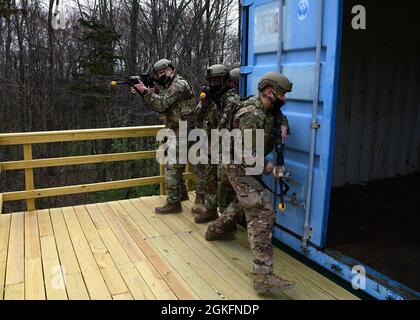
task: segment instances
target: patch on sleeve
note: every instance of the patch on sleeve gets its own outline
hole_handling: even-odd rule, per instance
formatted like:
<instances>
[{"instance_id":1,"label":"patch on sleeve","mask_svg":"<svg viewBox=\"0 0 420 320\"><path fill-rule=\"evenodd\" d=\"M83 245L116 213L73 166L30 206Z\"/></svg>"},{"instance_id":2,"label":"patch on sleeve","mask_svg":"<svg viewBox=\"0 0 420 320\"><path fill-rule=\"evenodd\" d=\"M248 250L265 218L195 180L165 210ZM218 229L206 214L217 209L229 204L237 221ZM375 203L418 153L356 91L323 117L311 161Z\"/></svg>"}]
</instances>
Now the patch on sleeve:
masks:
<instances>
[{"instance_id":1,"label":"patch on sleeve","mask_svg":"<svg viewBox=\"0 0 420 320\"><path fill-rule=\"evenodd\" d=\"M246 106L241 108L235 115L234 119L235 121L242 117L242 116L247 115L259 116L261 111L255 106L251 105L250 106Z\"/></svg>"}]
</instances>

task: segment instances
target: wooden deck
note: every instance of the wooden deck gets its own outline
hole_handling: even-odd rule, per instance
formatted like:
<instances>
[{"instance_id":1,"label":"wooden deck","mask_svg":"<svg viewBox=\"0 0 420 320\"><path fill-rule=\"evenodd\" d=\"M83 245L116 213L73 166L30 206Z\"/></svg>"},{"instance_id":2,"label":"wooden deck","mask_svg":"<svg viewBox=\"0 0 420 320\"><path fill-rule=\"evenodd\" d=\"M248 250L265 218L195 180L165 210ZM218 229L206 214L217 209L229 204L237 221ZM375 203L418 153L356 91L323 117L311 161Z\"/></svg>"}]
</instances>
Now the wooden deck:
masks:
<instances>
[{"instance_id":1,"label":"wooden deck","mask_svg":"<svg viewBox=\"0 0 420 320\"><path fill-rule=\"evenodd\" d=\"M237 241L210 243L203 238L206 227L194 224L191 212L192 201L184 202L184 212L178 215L158 216L154 214L154 207L164 204L164 197L150 197L123 201L21 213L0 215L0 299L42 299L193 299L263 299L254 292L250 275L252 259L248 246L246 231L242 229L237 232ZM279 250L275 249L275 272L297 282L297 287L280 295L264 297L266 299L357 299L353 295L331 281Z\"/></svg>"}]
</instances>

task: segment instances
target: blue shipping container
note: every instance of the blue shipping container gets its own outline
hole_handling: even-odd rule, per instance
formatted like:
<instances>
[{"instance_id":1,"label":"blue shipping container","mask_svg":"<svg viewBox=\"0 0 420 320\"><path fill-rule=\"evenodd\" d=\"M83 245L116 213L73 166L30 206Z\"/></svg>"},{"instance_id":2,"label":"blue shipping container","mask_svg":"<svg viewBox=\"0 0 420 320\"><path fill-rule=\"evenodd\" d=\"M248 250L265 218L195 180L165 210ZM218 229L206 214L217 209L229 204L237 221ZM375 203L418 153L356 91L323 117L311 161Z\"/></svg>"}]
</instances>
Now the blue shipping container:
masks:
<instances>
[{"instance_id":1,"label":"blue shipping container","mask_svg":"<svg viewBox=\"0 0 420 320\"><path fill-rule=\"evenodd\" d=\"M294 90L288 97L284 111L290 122L292 134L287 140L286 165L290 172L291 191L288 195L286 214L278 211L274 237L349 282L355 282L360 275L354 267L362 266L367 274L366 283L362 282L362 290L377 299L411 299L420 297L418 282L420 278L420 240L415 228L411 232L408 227L420 226L418 216L409 210L415 210L415 200L420 198L418 185L420 168L420 47L416 32L420 29L420 4L409 2L403 4L388 0L365 1L343 0L244 0L242 4L242 41L241 92L243 96L257 95L257 82L265 72L276 70L288 76L294 84ZM404 202L412 202L409 209L390 210L397 215L396 220L384 219L385 214L376 212L371 221L362 223L351 230L353 212L361 212L373 205L379 212L378 199L364 197L373 190L389 187L373 185L373 189L365 189L374 181L385 181L400 176L409 176L414 183L409 192L414 192ZM352 22L362 8L366 9L366 29L353 29ZM348 197L347 205L333 206L331 201L339 199L339 189ZM348 185L358 186L355 192L363 191L362 201L349 189L343 189ZM381 227L386 223L393 225L389 232ZM398 184L407 183L394 181L391 186L401 190ZM385 237L396 247L389 247ZM408 261L403 266L401 257ZM269 178L267 184L275 184ZM373 255L377 251L383 256Z\"/></svg>"}]
</instances>

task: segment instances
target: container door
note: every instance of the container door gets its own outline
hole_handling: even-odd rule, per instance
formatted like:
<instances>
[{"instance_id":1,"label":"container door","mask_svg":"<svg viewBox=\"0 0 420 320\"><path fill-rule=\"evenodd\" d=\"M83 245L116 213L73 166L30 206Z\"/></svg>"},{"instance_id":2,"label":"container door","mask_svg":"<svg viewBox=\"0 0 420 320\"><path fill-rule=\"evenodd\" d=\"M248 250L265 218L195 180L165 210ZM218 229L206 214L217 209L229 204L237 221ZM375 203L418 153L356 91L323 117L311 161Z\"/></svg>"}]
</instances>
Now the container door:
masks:
<instances>
[{"instance_id":1,"label":"container door","mask_svg":"<svg viewBox=\"0 0 420 320\"><path fill-rule=\"evenodd\" d=\"M294 84L294 91L288 95L288 100L283 110L289 120L292 133L286 143L286 165L290 172L289 182L291 189L286 203L287 209L285 213L277 212L275 236L280 242L284 233L300 238L304 236L305 213L309 205L309 226L307 230L310 236L309 243L316 247L325 247L332 168L333 143L339 62L339 47L341 31L342 1L334 0L286 0L282 1L244 1L242 13L243 40L242 47L242 95L256 95L258 79L268 71L278 70L288 76ZM312 112L318 95L316 127L316 137L314 146L313 169L309 170L310 164ZM309 174L313 174L312 190L307 197ZM265 181L274 188L274 181L270 177ZM274 199L276 209L279 201Z\"/></svg>"}]
</instances>

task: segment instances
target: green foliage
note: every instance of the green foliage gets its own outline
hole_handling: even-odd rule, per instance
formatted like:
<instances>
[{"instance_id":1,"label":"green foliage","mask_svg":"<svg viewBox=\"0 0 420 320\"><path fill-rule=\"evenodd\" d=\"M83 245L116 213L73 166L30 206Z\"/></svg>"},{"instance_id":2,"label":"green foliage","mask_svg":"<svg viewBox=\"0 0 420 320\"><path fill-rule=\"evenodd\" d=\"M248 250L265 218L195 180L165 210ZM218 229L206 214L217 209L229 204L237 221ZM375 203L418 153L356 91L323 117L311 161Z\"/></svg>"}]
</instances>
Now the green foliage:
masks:
<instances>
[{"instance_id":1,"label":"green foliage","mask_svg":"<svg viewBox=\"0 0 420 320\"><path fill-rule=\"evenodd\" d=\"M112 78L114 72L114 68L116 60L121 58L115 55L115 46L120 37L113 28L109 27L92 17L88 17L79 19L79 23L82 28L82 35L79 40L82 45L82 49L81 56L78 62L78 70L75 76L76 82L71 88L72 92L81 96L84 106L92 108L106 103L110 98L108 83L106 80Z\"/></svg>"},{"instance_id":2,"label":"green foliage","mask_svg":"<svg viewBox=\"0 0 420 320\"><path fill-rule=\"evenodd\" d=\"M128 189L124 189L110 190L92 194L93 200L96 203L100 203L110 201L115 201L125 199L130 199L148 196L160 195L160 190L159 185L150 185L148 186L141 186L133 188Z\"/></svg>"},{"instance_id":3,"label":"green foliage","mask_svg":"<svg viewBox=\"0 0 420 320\"><path fill-rule=\"evenodd\" d=\"M133 152L132 144L129 141L129 139L113 139L111 145L114 152L120 153L129 152Z\"/></svg>"},{"instance_id":4,"label":"green foliage","mask_svg":"<svg viewBox=\"0 0 420 320\"><path fill-rule=\"evenodd\" d=\"M151 185L147 186L141 186L133 189L134 198L141 197L157 195L161 194L160 193L160 189L159 185Z\"/></svg>"},{"instance_id":5,"label":"green foliage","mask_svg":"<svg viewBox=\"0 0 420 320\"><path fill-rule=\"evenodd\" d=\"M85 45L86 51L80 62L81 68L85 69L91 75L98 75L100 76L112 74L115 60L119 58L114 52L114 47L120 36L111 28L101 23L94 18L89 17L86 19L79 19L79 23L84 29L83 35L81 40Z\"/></svg>"}]
</instances>

